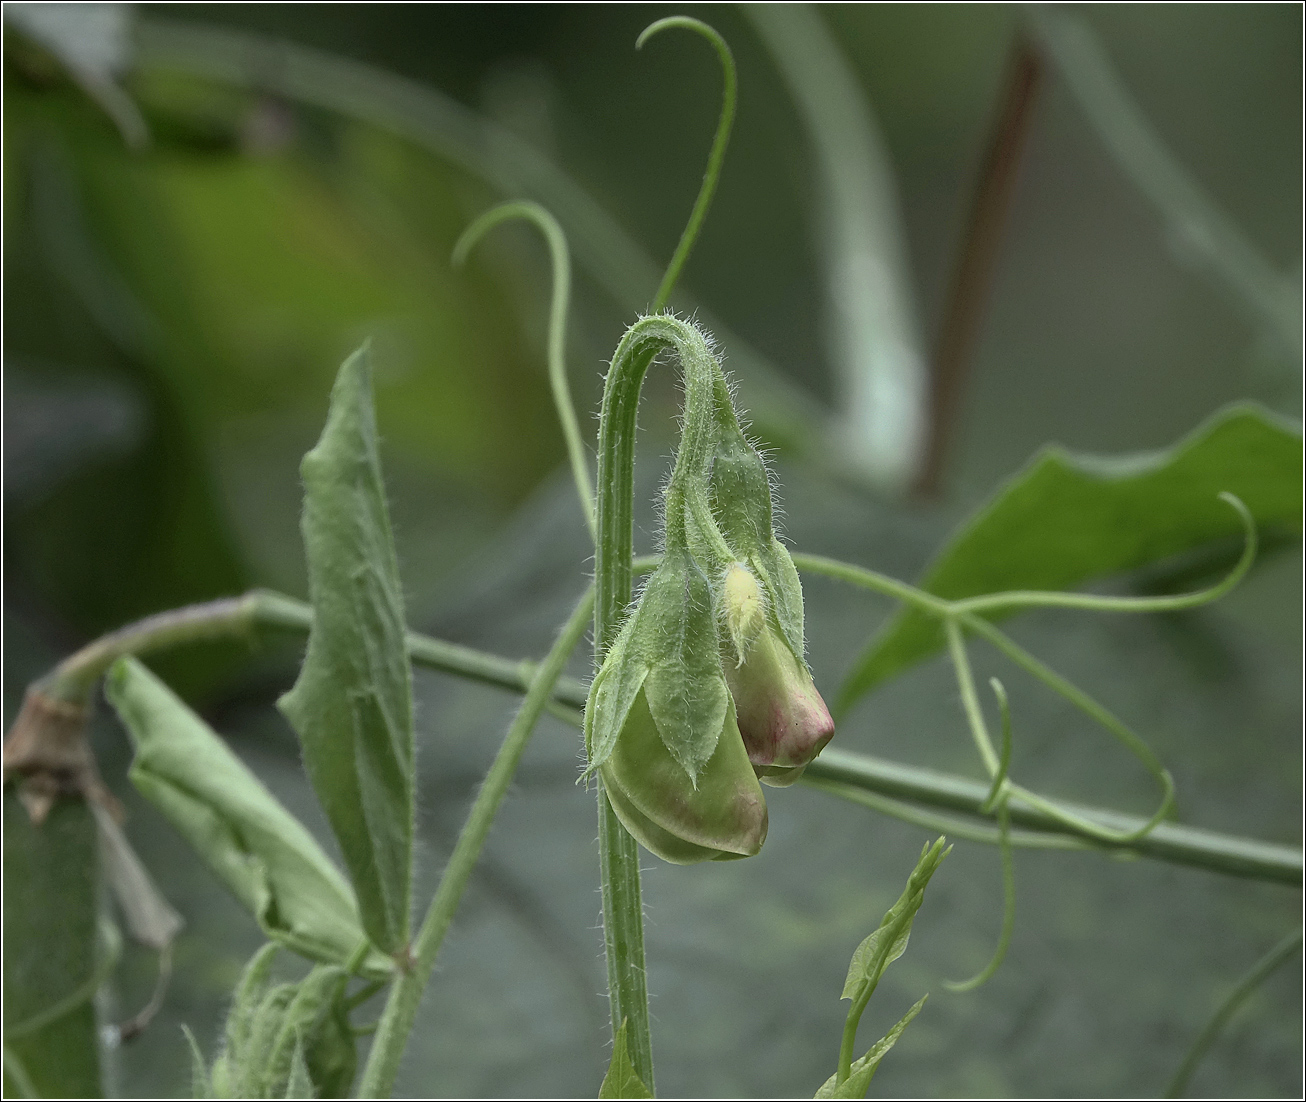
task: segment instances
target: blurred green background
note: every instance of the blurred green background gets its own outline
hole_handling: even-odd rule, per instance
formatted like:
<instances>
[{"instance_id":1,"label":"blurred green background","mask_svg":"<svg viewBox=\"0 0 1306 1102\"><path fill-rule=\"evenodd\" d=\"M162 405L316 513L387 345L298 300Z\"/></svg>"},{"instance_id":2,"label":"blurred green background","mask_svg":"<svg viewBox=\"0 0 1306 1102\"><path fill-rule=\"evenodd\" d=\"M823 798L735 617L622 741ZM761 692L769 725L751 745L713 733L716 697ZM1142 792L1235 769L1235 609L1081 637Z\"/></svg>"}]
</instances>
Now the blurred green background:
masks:
<instances>
[{"instance_id":1,"label":"blurred green background","mask_svg":"<svg viewBox=\"0 0 1306 1102\"><path fill-rule=\"evenodd\" d=\"M1157 209L1111 155L1061 72L1046 66L937 497L885 493L832 457L842 382L831 316L821 187L808 130L753 23L735 7L695 5L157 5L129 12L100 60L131 99L96 101L6 9L4 94L5 710L11 720L25 684L78 644L135 616L260 585L305 596L297 463L320 429L335 368L365 336L376 344L378 420L410 620L415 629L513 656L540 655L586 579L590 555L544 376L548 258L528 229L497 230L463 271L449 267L451 246L470 219L500 198L557 196L533 151L658 265L672 252L700 179L721 80L703 43L670 33L635 54L634 38L654 18L683 11L710 20L732 43L741 73L738 123L715 205L685 277L682 304L729 332L724 351L777 459L790 543L913 579L951 528L1047 440L1102 454L1166 447L1226 401L1247 397L1299 417L1302 355ZM932 885L909 952L876 994L867 1029L889 1025L927 988L934 997L878 1074L875 1095L1121 1096L1159 1093L1216 1000L1301 914L1298 891L1090 854L1018 853L1018 926L1007 962L992 983L964 996L941 990L988 959L1002 912L997 853L963 842ZM809 1096L833 1068L844 1009L837 998L849 954L899 891L925 833L800 787L773 795L768 847L752 861L680 870L648 859L649 961L660 1094ZM403 1095L592 1096L607 1062L593 799L577 787L578 734L548 718L538 732L441 959L398 1085ZM1015 637L1144 731L1176 776L1184 821L1268 840L1298 842L1301 822L1301 549L1285 548L1220 605L1176 616L1115 619L1046 611L1016 621ZM1301 8L1291 5L1136 5L1078 11L1168 150L1301 306ZM904 292L922 348L933 347L1021 11L999 6L838 5L817 11L878 124L901 210ZM93 740L107 782L129 807L128 835L187 924L166 1008L142 1037L105 1057L108 1091L169 1097L188 1081L183 1021L211 1054L236 972L260 940L255 926L125 781L126 741L102 708ZM293 646L195 648L152 661L329 845L289 728L270 705L294 678ZM420 883L432 885L515 703L499 693L419 672ZM1151 798L1145 779L1105 738L1032 683L1011 678L1018 762L1029 784L1139 812ZM862 701L837 734L843 747L975 775L950 669L935 660ZM1300 1096L1300 969L1292 964L1257 993L1197 1074L1194 1094ZM607 356L655 285L566 214L578 261L568 361L583 428L591 431ZM811 664L827 698L888 606L808 581ZM664 371L646 389L637 544L653 546L653 497L674 441L675 386ZM100 1008L105 1021L130 1015L149 996L152 958L131 948ZM308 78L276 40L325 51L326 89L291 95ZM406 78L437 96L405 98L347 61ZM151 140L127 145L136 110Z\"/></svg>"}]
</instances>

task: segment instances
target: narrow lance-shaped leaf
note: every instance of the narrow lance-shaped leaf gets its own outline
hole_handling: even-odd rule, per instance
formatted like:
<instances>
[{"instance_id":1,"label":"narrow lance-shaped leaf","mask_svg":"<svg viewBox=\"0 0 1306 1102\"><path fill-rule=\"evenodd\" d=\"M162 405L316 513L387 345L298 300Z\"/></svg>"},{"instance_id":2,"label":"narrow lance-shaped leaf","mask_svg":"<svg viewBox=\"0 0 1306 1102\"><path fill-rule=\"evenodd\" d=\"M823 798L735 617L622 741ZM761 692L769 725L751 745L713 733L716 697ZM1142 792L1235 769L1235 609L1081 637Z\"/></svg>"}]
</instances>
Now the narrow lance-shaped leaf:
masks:
<instances>
[{"instance_id":1,"label":"narrow lance-shaped leaf","mask_svg":"<svg viewBox=\"0 0 1306 1102\"><path fill-rule=\"evenodd\" d=\"M1057 447L1046 447L955 532L918 584L938 596L957 599L1014 589L1061 590L1091 579L1138 568L1240 535L1239 515L1216 498L1222 492L1233 493L1245 503L1261 533L1263 546L1300 538L1302 527L1302 437L1300 428L1251 403L1239 403L1220 411L1168 450L1114 457L1073 454ZM908 607L891 618L856 661L841 690L835 710L844 710L872 688L943 647L945 638L937 619ZM1230 545L1230 563L1238 552Z\"/></svg>"},{"instance_id":2,"label":"narrow lance-shaped leaf","mask_svg":"<svg viewBox=\"0 0 1306 1102\"><path fill-rule=\"evenodd\" d=\"M229 889L249 909L268 937L312 959L337 963L347 961L365 939L356 904L348 884L301 823L284 808L205 723L138 661L128 658L115 663L106 680L106 695L129 731L136 753L128 776L145 797L166 816ZM363 966L370 974L386 975L393 966L378 953L372 953Z\"/></svg>"},{"instance_id":3,"label":"narrow lance-shaped leaf","mask_svg":"<svg viewBox=\"0 0 1306 1102\"><path fill-rule=\"evenodd\" d=\"M850 1075L841 1085L837 1081L837 1074L830 1077L816 1093L815 1099L845 1099L864 1098L870 1082L884 1057L895 1044L908 1024L917 1016L927 999L927 994L913 1005L900 1021L863 1056L852 1064Z\"/></svg>"},{"instance_id":4,"label":"narrow lance-shaped leaf","mask_svg":"<svg viewBox=\"0 0 1306 1102\"><path fill-rule=\"evenodd\" d=\"M933 875L952 847L945 848L945 838L939 838L931 845L925 846L901 896L885 915L879 927L860 944L853 954L841 998L858 1001L867 987L876 985L885 969L905 952L914 918L921 905L925 889Z\"/></svg>"},{"instance_id":5,"label":"narrow lance-shaped leaf","mask_svg":"<svg viewBox=\"0 0 1306 1102\"><path fill-rule=\"evenodd\" d=\"M305 500L302 528L306 548L314 622L300 678L279 705L300 736L308 774L337 837L358 896L364 927L376 945L393 954L408 944L414 816L414 744L410 669L406 651L402 595L385 499L372 398L368 348L364 346L343 364L334 386L327 423L319 442L302 460Z\"/></svg>"}]
</instances>

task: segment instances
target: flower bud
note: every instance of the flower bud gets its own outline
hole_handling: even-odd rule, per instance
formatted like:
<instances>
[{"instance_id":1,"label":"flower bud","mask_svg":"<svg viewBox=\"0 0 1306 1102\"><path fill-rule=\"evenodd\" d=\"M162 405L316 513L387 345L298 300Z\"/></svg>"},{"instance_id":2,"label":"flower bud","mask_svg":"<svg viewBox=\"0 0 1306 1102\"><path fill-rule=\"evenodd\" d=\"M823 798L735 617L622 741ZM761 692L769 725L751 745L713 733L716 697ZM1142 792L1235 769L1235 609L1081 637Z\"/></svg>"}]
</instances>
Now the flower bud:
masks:
<instances>
[{"instance_id":1,"label":"flower bud","mask_svg":"<svg viewBox=\"0 0 1306 1102\"><path fill-rule=\"evenodd\" d=\"M729 705L715 750L694 781L670 752L654 722L645 693L642 688L630 709L613 750L598 770L615 813L629 832L651 852L671 863L689 864L711 859L726 860L756 855L765 841L768 824L766 802L753 772L736 723L733 705Z\"/></svg>"},{"instance_id":2,"label":"flower bud","mask_svg":"<svg viewBox=\"0 0 1306 1102\"><path fill-rule=\"evenodd\" d=\"M784 787L794 782L834 735L834 722L804 663L797 657L766 613L765 593L748 567L738 563L731 566L723 583L723 615L736 652L723 662L726 680L734 702L739 730L756 775L767 784ZM740 645L749 633L752 640Z\"/></svg>"}]
</instances>

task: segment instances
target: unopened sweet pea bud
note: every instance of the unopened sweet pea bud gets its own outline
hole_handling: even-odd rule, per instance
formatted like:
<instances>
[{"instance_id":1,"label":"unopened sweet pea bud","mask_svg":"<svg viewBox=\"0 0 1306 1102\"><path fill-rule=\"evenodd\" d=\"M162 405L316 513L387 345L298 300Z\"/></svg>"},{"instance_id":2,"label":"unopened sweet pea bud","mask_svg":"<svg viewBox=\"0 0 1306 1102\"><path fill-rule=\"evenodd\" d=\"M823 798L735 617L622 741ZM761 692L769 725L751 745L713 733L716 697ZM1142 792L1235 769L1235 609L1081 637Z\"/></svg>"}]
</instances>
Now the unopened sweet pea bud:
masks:
<instances>
[{"instance_id":1,"label":"unopened sweet pea bud","mask_svg":"<svg viewBox=\"0 0 1306 1102\"><path fill-rule=\"evenodd\" d=\"M697 775L696 784L669 751L655 725L645 694L641 689L627 715L615 748L598 769L613 809L627 830L647 849L670 863L689 864L709 860L726 860L756 855L765 841L768 824L767 807L738 730L733 705L729 706L714 753Z\"/></svg>"},{"instance_id":2,"label":"unopened sweet pea bud","mask_svg":"<svg viewBox=\"0 0 1306 1102\"><path fill-rule=\"evenodd\" d=\"M726 657L724 672L735 706L739 729L750 760L759 779L773 786L791 785L834 735L834 723L804 664L796 656L767 615L763 590L747 567L737 563L730 568L723 584L723 614L736 650L735 662ZM746 646L739 645L746 628L753 636ZM733 625L737 620L741 626L738 636Z\"/></svg>"}]
</instances>

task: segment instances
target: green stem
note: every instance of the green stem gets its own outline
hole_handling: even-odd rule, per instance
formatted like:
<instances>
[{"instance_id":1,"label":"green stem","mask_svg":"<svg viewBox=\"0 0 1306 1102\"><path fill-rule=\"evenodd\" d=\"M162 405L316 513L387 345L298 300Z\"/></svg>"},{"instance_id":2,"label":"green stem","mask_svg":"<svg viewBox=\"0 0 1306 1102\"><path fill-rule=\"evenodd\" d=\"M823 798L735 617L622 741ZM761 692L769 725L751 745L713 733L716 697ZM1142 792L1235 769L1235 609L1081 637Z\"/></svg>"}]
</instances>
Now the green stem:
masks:
<instances>
[{"instance_id":1,"label":"green stem","mask_svg":"<svg viewBox=\"0 0 1306 1102\"><path fill-rule=\"evenodd\" d=\"M855 1049L856 1035L862 1017L889 961L881 957L881 963L854 997L848 1012L842 1037L835 1082L840 1085L849 1078ZM890 946L894 944L913 920L915 911L909 908L903 911L883 934L883 945Z\"/></svg>"},{"instance_id":2,"label":"green stem","mask_svg":"<svg viewBox=\"0 0 1306 1102\"><path fill-rule=\"evenodd\" d=\"M1002 833L996 828L980 826L953 816L925 810L908 803L878 794L865 787L831 782L805 773L800 781L808 786L936 833L943 833L950 837L985 845L1000 846ZM1094 848L1087 840L1070 835L1039 831L1010 831L1009 844L1016 848L1071 850L1079 851Z\"/></svg>"},{"instance_id":3,"label":"green stem","mask_svg":"<svg viewBox=\"0 0 1306 1102\"><path fill-rule=\"evenodd\" d=\"M592 612L592 592L587 591L536 673L472 807L413 946L414 964L392 986L359 1087L359 1097L388 1097L424 991L443 940L500 805L535 726L570 655L583 636Z\"/></svg>"},{"instance_id":4,"label":"green stem","mask_svg":"<svg viewBox=\"0 0 1306 1102\"><path fill-rule=\"evenodd\" d=\"M1148 823L1142 818L1107 809L1036 799L1013 785L1007 800L1012 822L1022 827L1080 839L1103 851L1134 855L1230 875L1300 887L1303 875L1303 851L1290 846L1227 835L1164 820L1142 834ZM802 782L811 781L824 788L834 784L986 819L978 810L990 787L989 783L828 747L805 771Z\"/></svg>"},{"instance_id":5,"label":"green stem","mask_svg":"<svg viewBox=\"0 0 1306 1102\"><path fill-rule=\"evenodd\" d=\"M543 234L549 247L553 270L547 356L549 375L555 406L566 443L573 476L592 540L596 537L593 490L590 479L589 464L577 422L565 364L566 324L571 283L570 255L565 235L553 215L539 204L528 201L514 201L502 204L484 213L465 230L453 249L453 264L461 265L474 245L494 226L514 218L522 218L535 224Z\"/></svg>"},{"instance_id":6,"label":"green stem","mask_svg":"<svg viewBox=\"0 0 1306 1102\"><path fill-rule=\"evenodd\" d=\"M960 628L954 618L949 617L944 621L950 654L953 662L963 706L973 738L985 768L991 779L996 779L999 775L1000 760L992 745L975 688L973 677Z\"/></svg>"},{"instance_id":7,"label":"green stem","mask_svg":"<svg viewBox=\"0 0 1306 1102\"><path fill-rule=\"evenodd\" d=\"M1167 1088L1166 1098L1183 1097L1190 1078L1220 1032L1255 989L1302 947L1303 931L1299 928L1283 939L1258 961L1244 976L1212 1015L1195 1041Z\"/></svg>"}]
</instances>

